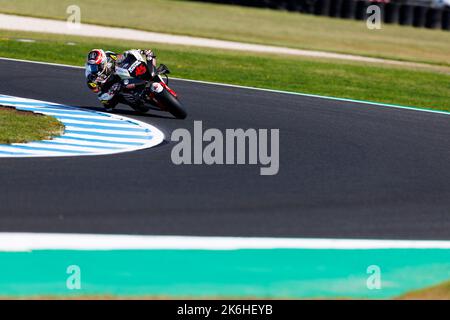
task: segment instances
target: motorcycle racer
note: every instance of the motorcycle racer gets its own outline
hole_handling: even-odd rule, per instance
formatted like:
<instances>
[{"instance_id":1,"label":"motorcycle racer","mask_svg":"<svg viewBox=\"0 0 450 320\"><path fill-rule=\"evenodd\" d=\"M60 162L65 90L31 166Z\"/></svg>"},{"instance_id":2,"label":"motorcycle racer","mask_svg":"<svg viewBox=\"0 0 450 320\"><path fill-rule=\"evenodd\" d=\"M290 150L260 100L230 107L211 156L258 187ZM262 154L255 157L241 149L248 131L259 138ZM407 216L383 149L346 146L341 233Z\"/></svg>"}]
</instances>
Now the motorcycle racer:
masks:
<instances>
[{"instance_id":1,"label":"motorcycle racer","mask_svg":"<svg viewBox=\"0 0 450 320\"><path fill-rule=\"evenodd\" d=\"M153 50L139 50L141 49L128 50L121 54L117 54L111 51L105 51L101 49L92 49L87 56L87 61L85 67L85 74L88 86L90 90L97 94L98 98L107 110L107 111L111 111L118 103L117 99L113 99L121 89L120 77L115 72L116 66L120 64L127 56L129 54L136 51L143 56L146 57L147 63L151 63L156 67L156 57L152 51Z\"/></svg>"}]
</instances>

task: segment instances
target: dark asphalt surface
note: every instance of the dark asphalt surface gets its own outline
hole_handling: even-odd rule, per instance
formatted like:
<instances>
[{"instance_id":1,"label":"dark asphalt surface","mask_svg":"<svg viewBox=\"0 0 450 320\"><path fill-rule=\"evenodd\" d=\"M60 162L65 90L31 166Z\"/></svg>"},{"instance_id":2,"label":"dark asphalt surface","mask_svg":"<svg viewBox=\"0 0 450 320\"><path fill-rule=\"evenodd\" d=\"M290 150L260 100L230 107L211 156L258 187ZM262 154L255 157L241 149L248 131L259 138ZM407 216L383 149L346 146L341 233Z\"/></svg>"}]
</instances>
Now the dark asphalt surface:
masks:
<instances>
[{"instance_id":1,"label":"dark asphalt surface","mask_svg":"<svg viewBox=\"0 0 450 320\"><path fill-rule=\"evenodd\" d=\"M171 83L190 112L187 120L174 120L167 114L154 112L144 116L136 116L123 105L121 113L155 125L164 131L168 140L173 129L183 127L192 130L194 120L203 120L203 128L280 128L280 170L277 176L259 176L259 166L242 166L173 165L170 156L173 143L169 142L148 150L110 156L66 158L0 159L0 232L51 232L174 235L307 237L417 239L450 239L450 117L446 115L396 109L314 98L178 81ZM0 93L86 107L100 106L95 97L85 86L83 70L0 60Z\"/></svg>"}]
</instances>

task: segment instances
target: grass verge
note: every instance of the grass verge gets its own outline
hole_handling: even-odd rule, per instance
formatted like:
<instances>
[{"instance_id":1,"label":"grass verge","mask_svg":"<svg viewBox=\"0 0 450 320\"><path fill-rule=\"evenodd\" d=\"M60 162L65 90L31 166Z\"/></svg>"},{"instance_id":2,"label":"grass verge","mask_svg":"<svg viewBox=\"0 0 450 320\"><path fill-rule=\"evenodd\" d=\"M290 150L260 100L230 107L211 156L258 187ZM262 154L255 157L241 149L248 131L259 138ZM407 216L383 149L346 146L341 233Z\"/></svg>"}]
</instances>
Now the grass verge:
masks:
<instances>
[{"instance_id":1,"label":"grass verge","mask_svg":"<svg viewBox=\"0 0 450 320\"><path fill-rule=\"evenodd\" d=\"M120 0L99 0L95 1L85 0L54 0L0 0L0 12L14 14L66 20L69 15L65 12L69 6L75 4L81 8L81 22L161 32L272 45L345 53L450 66L450 32L384 24L381 30L369 30L364 21L345 20L272 10L225 5L189 1L143 0L124 1Z\"/></svg>"},{"instance_id":2,"label":"grass verge","mask_svg":"<svg viewBox=\"0 0 450 320\"><path fill-rule=\"evenodd\" d=\"M390 66L382 66L352 62L299 57L277 56L208 49L180 46L75 37L19 32L0 31L0 56L21 59L61 63L80 66L84 64L86 53L95 46L117 51L121 51L131 48L152 47L158 56L159 62L167 64L175 77L289 91L387 103L450 111L450 75L441 73ZM26 42L16 41L21 38L31 39L37 42Z\"/></svg>"},{"instance_id":3,"label":"grass verge","mask_svg":"<svg viewBox=\"0 0 450 320\"><path fill-rule=\"evenodd\" d=\"M398 299L407 300L450 300L450 281L427 288L413 291L405 294L399 297Z\"/></svg>"},{"instance_id":4,"label":"grass verge","mask_svg":"<svg viewBox=\"0 0 450 320\"><path fill-rule=\"evenodd\" d=\"M52 117L33 113L31 112L17 110L11 107L0 106L0 144L21 143L48 139L62 134L64 127L62 123Z\"/></svg>"}]
</instances>

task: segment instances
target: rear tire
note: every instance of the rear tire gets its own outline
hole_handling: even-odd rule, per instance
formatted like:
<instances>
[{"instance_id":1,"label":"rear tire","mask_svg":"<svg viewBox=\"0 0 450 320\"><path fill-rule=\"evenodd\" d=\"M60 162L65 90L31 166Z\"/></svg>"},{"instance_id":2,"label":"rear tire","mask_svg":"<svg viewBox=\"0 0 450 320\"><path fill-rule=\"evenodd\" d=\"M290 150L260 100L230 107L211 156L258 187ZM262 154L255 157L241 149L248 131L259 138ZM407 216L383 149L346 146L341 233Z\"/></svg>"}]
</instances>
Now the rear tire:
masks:
<instances>
[{"instance_id":1,"label":"rear tire","mask_svg":"<svg viewBox=\"0 0 450 320\"><path fill-rule=\"evenodd\" d=\"M116 95L114 97L107 101L106 100L102 101L101 102L105 109L109 112L113 110L117 105L119 102L119 97L120 96Z\"/></svg>"},{"instance_id":2,"label":"rear tire","mask_svg":"<svg viewBox=\"0 0 450 320\"><path fill-rule=\"evenodd\" d=\"M187 113L185 109L181 104L178 99L165 89L157 96L157 98L159 103L161 103L165 108L165 109L178 119L184 119L187 117Z\"/></svg>"}]
</instances>

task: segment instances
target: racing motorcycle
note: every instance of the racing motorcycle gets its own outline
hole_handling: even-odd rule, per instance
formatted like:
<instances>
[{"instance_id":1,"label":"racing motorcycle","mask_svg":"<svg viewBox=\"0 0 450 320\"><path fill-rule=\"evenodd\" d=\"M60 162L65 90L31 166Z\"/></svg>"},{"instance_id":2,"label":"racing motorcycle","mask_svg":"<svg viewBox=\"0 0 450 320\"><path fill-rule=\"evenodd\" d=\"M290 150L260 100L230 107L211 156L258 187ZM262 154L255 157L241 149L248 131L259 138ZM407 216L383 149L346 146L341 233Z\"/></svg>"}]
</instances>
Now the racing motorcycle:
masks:
<instances>
[{"instance_id":1,"label":"racing motorcycle","mask_svg":"<svg viewBox=\"0 0 450 320\"><path fill-rule=\"evenodd\" d=\"M169 80L168 75L170 72L168 68L162 64L157 68L151 63L147 63L147 60L136 50L129 53L124 60L116 65L115 74L120 77L121 81L120 91L116 94L115 99L119 102L128 105L137 111L144 113L155 107L160 110L169 112L178 119L183 119L187 117L187 112L178 99L177 93L168 86Z\"/></svg>"}]
</instances>

